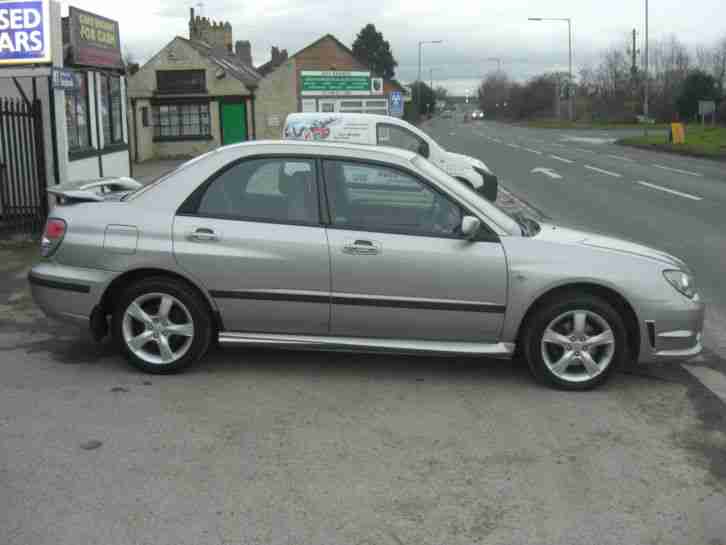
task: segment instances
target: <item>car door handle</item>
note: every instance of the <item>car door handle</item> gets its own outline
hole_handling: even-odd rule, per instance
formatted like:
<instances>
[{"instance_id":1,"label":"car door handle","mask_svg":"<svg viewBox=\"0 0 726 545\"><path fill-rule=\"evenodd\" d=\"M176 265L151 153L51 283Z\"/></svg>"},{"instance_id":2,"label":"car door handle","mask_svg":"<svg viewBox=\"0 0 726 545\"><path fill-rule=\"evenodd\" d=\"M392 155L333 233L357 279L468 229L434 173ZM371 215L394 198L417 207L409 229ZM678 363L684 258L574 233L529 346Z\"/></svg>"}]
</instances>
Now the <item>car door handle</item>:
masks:
<instances>
[{"instance_id":1,"label":"car door handle","mask_svg":"<svg viewBox=\"0 0 726 545\"><path fill-rule=\"evenodd\" d=\"M205 228L196 229L188 235L188 239L192 241L203 242L214 242L219 240L219 236L211 229Z\"/></svg>"},{"instance_id":2,"label":"car door handle","mask_svg":"<svg viewBox=\"0 0 726 545\"><path fill-rule=\"evenodd\" d=\"M380 245L372 241L368 240L356 239L358 240L346 242L343 248L343 253L354 255L375 255L380 253Z\"/></svg>"}]
</instances>

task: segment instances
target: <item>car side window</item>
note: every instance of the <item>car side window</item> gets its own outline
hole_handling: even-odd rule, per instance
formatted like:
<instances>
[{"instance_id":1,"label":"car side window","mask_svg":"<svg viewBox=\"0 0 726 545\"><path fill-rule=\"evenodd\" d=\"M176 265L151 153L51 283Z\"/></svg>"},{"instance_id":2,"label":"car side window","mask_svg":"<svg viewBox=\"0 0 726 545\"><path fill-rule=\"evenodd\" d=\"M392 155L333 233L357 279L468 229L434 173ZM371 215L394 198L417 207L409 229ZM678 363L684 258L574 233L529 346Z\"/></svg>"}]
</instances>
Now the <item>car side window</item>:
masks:
<instances>
[{"instance_id":1,"label":"car side window","mask_svg":"<svg viewBox=\"0 0 726 545\"><path fill-rule=\"evenodd\" d=\"M463 213L462 208L444 195L426 185L414 176L402 171L381 165L333 160L325 160L323 165L332 226L366 230L432 236L459 237Z\"/></svg>"},{"instance_id":2,"label":"car side window","mask_svg":"<svg viewBox=\"0 0 726 545\"><path fill-rule=\"evenodd\" d=\"M383 123L378 123L376 128L378 145L384 145L398 148L414 152L426 158L429 156L429 149L427 143L422 139L410 131L402 127L395 125Z\"/></svg>"},{"instance_id":3,"label":"car side window","mask_svg":"<svg viewBox=\"0 0 726 545\"><path fill-rule=\"evenodd\" d=\"M315 224L319 224L318 202L314 161L308 159L290 158L249 159L235 164L213 179L200 199L196 213L203 216L269 222Z\"/></svg>"}]
</instances>

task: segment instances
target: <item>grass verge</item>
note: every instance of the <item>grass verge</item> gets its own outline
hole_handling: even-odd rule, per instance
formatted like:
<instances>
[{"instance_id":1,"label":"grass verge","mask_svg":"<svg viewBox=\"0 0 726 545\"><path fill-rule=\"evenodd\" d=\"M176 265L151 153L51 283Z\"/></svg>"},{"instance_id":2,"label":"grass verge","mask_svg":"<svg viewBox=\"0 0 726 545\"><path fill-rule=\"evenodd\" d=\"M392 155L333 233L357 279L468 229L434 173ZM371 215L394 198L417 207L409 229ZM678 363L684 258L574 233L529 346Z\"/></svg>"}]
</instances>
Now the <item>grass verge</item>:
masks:
<instances>
[{"instance_id":1,"label":"grass verge","mask_svg":"<svg viewBox=\"0 0 726 545\"><path fill-rule=\"evenodd\" d=\"M619 123L570 121L564 120L548 120L533 120L524 122L523 125L530 128L563 129L585 129L592 130L633 129L642 128L643 125L632 123ZM655 124L648 127L659 130L669 127L665 124Z\"/></svg>"},{"instance_id":2,"label":"grass verge","mask_svg":"<svg viewBox=\"0 0 726 545\"><path fill-rule=\"evenodd\" d=\"M668 136L661 133L645 136L630 137L619 140L618 144L685 155L723 160L726 160L726 127L703 127L696 125L686 127L686 139L685 144L668 144Z\"/></svg>"}]
</instances>

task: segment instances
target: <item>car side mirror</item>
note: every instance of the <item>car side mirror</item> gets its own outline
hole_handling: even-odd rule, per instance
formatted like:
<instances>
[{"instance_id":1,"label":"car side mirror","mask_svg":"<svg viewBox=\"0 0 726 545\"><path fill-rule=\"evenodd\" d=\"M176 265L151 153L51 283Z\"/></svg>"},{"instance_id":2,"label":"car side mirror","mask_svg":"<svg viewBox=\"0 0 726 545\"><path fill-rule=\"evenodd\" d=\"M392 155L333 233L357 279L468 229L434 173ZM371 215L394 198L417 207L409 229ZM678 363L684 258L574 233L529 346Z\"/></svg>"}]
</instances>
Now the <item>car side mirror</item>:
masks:
<instances>
[{"instance_id":1,"label":"car side mirror","mask_svg":"<svg viewBox=\"0 0 726 545\"><path fill-rule=\"evenodd\" d=\"M465 237L469 240L474 240L478 234L481 229L482 225L480 220L476 217L467 215L462 218L461 231Z\"/></svg>"},{"instance_id":2,"label":"car side mirror","mask_svg":"<svg viewBox=\"0 0 726 545\"><path fill-rule=\"evenodd\" d=\"M425 158L428 158L430 153L428 144L425 142L421 142L418 147L417 153L421 156Z\"/></svg>"}]
</instances>

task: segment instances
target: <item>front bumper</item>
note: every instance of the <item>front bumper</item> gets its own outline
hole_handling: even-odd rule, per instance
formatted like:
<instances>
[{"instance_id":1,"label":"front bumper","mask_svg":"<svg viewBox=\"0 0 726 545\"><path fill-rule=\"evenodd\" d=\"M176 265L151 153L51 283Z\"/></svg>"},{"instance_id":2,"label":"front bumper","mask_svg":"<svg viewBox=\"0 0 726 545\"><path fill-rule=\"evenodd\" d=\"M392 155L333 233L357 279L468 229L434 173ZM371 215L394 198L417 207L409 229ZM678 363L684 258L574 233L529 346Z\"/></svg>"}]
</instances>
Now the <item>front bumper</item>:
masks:
<instances>
[{"instance_id":1,"label":"front bumper","mask_svg":"<svg viewBox=\"0 0 726 545\"><path fill-rule=\"evenodd\" d=\"M640 361L648 363L653 362L685 360L701 354L703 347L703 327L705 312L705 306L698 295L694 301L678 295L676 300L649 313L641 327L643 336Z\"/></svg>"},{"instance_id":2,"label":"front bumper","mask_svg":"<svg viewBox=\"0 0 726 545\"><path fill-rule=\"evenodd\" d=\"M113 278L114 273L107 271L70 267L47 261L35 265L28 274L28 280L30 284L32 296L35 302L47 316L82 326L87 326L89 318L94 308L100 301L106 287Z\"/></svg>"}]
</instances>

